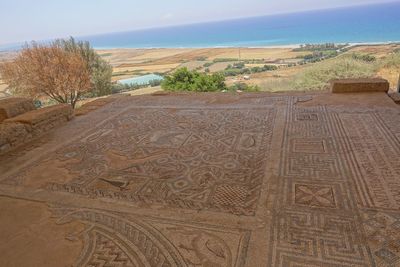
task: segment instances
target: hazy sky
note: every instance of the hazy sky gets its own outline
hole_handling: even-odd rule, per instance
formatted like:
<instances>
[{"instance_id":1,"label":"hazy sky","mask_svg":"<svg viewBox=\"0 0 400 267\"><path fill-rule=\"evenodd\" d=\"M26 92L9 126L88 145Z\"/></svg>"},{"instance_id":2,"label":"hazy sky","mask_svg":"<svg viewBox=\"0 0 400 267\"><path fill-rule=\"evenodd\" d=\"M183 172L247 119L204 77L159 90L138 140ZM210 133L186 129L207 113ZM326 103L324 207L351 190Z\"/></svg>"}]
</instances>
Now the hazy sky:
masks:
<instances>
[{"instance_id":1,"label":"hazy sky","mask_svg":"<svg viewBox=\"0 0 400 267\"><path fill-rule=\"evenodd\" d=\"M230 19L234 18L293 12L317 9L332 8L352 5L391 2L386 0L0 0L0 44L60 37L88 35L153 27L157 27L198 22Z\"/></svg>"}]
</instances>

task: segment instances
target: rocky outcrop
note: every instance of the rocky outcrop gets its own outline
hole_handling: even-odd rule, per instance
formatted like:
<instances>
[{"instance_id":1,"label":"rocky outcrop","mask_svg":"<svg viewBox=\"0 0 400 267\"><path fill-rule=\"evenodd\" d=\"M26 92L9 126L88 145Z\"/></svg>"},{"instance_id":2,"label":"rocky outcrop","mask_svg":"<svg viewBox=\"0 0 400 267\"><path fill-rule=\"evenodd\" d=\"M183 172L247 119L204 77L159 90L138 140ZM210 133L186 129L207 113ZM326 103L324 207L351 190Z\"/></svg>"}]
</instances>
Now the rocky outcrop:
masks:
<instances>
[{"instance_id":1,"label":"rocky outcrop","mask_svg":"<svg viewBox=\"0 0 400 267\"><path fill-rule=\"evenodd\" d=\"M365 78L361 79L336 79L330 81L331 85L331 93L346 93L367 92L383 92L387 93L389 90L389 83L386 79L372 78Z\"/></svg>"}]
</instances>

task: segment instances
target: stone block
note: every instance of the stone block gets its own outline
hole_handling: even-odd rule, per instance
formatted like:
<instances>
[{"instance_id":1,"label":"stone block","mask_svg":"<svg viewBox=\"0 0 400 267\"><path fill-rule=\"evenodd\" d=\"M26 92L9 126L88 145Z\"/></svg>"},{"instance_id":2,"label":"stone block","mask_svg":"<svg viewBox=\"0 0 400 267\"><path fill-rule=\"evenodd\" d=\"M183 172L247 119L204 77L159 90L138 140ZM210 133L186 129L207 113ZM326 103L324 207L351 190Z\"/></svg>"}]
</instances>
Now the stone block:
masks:
<instances>
[{"instance_id":1,"label":"stone block","mask_svg":"<svg viewBox=\"0 0 400 267\"><path fill-rule=\"evenodd\" d=\"M331 93L347 93L368 92L389 92L389 83L386 79L372 78L362 78L360 79L336 79L330 81L331 85Z\"/></svg>"},{"instance_id":2,"label":"stone block","mask_svg":"<svg viewBox=\"0 0 400 267\"><path fill-rule=\"evenodd\" d=\"M0 124L0 154L5 152L13 147L15 147L26 142L30 139L32 138L32 128L28 125L21 123L13 122L9 122L11 123L4 123Z\"/></svg>"},{"instance_id":3,"label":"stone block","mask_svg":"<svg viewBox=\"0 0 400 267\"><path fill-rule=\"evenodd\" d=\"M0 102L0 123L5 120L33 110L35 110L35 108L34 104L32 100L27 98L14 97L10 97L10 98L1 99Z\"/></svg>"},{"instance_id":4,"label":"stone block","mask_svg":"<svg viewBox=\"0 0 400 267\"><path fill-rule=\"evenodd\" d=\"M5 120L4 123L20 123L30 125L35 134L36 135L42 132L48 131L59 125L72 119L73 115L73 111L71 106L67 104L61 104L31 111L20 115L10 119Z\"/></svg>"}]
</instances>

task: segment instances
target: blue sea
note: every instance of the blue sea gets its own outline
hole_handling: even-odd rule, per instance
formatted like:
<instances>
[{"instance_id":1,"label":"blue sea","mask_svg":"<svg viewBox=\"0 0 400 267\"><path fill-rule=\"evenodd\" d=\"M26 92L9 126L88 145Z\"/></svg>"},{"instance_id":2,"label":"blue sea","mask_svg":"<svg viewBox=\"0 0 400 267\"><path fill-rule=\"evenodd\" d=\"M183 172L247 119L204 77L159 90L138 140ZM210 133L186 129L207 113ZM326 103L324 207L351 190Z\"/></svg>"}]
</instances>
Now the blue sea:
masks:
<instances>
[{"instance_id":1,"label":"blue sea","mask_svg":"<svg viewBox=\"0 0 400 267\"><path fill-rule=\"evenodd\" d=\"M289 45L311 43L324 43L328 42L341 43L364 43L395 42L400 41L400 1L388 3L324 10L311 11L307 12L248 18L225 21L213 22L170 27L104 34L100 35L79 37L78 39L90 41L95 48L156 48L161 47L165 48L184 47L231 47L244 46L248 47Z\"/></svg>"},{"instance_id":2,"label":"blue sea","mask_svg":"<svg viewBox=\"0 0 400 267\"><path fill-rule=\"evenodd\" d=\"M94 47L99 48L144 48L163 47L167 48L178 47L216 47L247 46L251 47L333 42L338 43L356 43L391 42L400 41L400 1L390 3L315 11L270 16L256 17L225 21L161 28L106 34L94 36L89 36L82 38L91 42Z\"/></svg>"}]
</instances>

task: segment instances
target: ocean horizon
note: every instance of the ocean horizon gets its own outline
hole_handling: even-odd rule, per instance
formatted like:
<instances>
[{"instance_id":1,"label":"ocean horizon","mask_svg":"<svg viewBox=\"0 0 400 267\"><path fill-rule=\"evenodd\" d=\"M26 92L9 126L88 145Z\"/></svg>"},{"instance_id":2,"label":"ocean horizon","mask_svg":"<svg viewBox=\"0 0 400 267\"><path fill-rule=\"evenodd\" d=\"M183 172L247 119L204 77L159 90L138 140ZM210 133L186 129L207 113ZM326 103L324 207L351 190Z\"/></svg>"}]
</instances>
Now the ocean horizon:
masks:
<instances>
[{"instance_id":1,"label":"ocean horizon","mask_svg":"<svg viewBox=\"0 0 400 267\"><path fill-rule=\"evenodd\" d=\"M387 43L400 41L400 1L388 3L322 10L309 11L305 12L245 18L232 20L212 22L130 31L78 37L76 39L89 41L95 49L129 48L197 48L220 47L248 47L289 46L310 43L314 44L325 43ZM15 49L22 44L8 45L8 49ZM7 49L7 45L1 45L0 49Z\"/></svg>"}]
</instances>

